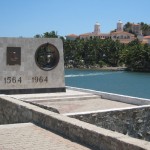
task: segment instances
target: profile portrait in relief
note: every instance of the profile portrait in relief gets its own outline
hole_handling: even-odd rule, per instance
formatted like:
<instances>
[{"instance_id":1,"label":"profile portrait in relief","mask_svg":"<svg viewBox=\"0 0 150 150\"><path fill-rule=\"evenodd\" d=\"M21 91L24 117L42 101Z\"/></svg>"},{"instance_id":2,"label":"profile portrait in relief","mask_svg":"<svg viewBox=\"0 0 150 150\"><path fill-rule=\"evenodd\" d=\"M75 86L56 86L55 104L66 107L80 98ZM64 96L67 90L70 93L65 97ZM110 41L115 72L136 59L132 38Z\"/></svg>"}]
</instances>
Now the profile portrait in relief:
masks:
<instances>
[{"instance_id":1,"label":"profile portrait in relief","mask_svg":"<svg viewBox=\"0 0 150 150\"><path fill-rule=\"evenodd\" d=\"M56 47L53 45L49 43L48 43L41 45L37 50L35 54L35 60L37 65L43 70L48 71L56 67L59 61L59 53Z\"/></svg>"}]
</instances>

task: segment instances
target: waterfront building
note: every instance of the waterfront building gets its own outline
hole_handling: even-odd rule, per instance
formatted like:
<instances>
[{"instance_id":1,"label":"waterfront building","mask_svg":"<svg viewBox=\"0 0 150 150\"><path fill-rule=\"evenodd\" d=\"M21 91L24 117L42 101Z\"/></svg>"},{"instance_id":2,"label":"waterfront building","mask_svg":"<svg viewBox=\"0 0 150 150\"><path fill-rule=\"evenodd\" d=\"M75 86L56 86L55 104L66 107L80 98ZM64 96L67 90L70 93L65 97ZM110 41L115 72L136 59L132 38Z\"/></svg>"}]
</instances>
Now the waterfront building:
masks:
<instances>
[{"instance_id":1,"label":"waterfront building","mask_svg":"<svg viewBox=\"0 0 150 150\"><path fill-rule=\"evenodd\" d=\"M110 35L112 40L116 41L117 40L118 40L122 43L128 43L134 40L135 38L136 37L132 34L127 32L121 31L123 32L116 31L118 32L112 32Z\"/></svg>"},{"instance_id":2,"label":"waterfront building","mask_svg":"<svg viewBox=\"0 0 150 150\"><path fill-rule=\"evenodd\" d=\"M128 43L134 40L135 38L136 37L132 34L127 32L121 31L115 31L117 32L112 32L111 35L111 39L115 41L118 40L122 43Z\"/></svg>"},{"instance_id":3,"label":"waterfront building","mask_svg":"<svg viewBox=\"0 0 150 150\"><path fill-rule=\"evenodd\" d=\"M150 45L150 36L144 36L143 39L143 43L146 43Z\"/></svg>"},{"instance_id":4,"label":"waterfront building","mask_svg":"<svg viewBox=\"0 0 150 150\"><path fill-rule=\"evenodd\" d=\"M124 31L123 28L123 24L120 19L117 23L117 27L115 31L111 32L110 35L111 39L115 41L118 40L122 43L126 43L125 44L130 42L134 40L135 38L134 34L129 33Z\"/></svg>"},{"instance_id":5,"label":"waterfront building","mask_svg":"<svg viewBox=\"0 0 150 150\"><path fill-rule=\"evenodd\" d=\"M133 22L132 27L132 32L137 35L141 35L142 33L141 27L140 24L134 24Z\"/></svg>"},{"instance_id":6,"label":"waterfront building","mask_svg":"<svg viewBox=\"0 0 150 150\"><path fill-rule=\"evenodd\" d=\"M66 38L67 39L71 40L74 39L78 38L83 39L87 39L95 37L97 37L101 39L111 38L110 37L110 33L101 33L100 26L100 25L97 21L96 24L94 26L94 31L93 32L85 33L81 34L78 36L74 34L67 35Z\"/></svg>"},{"instance_id":7,"label":"waterfront building","mask_svg":"<svg viewBox=\"0 0 150 150\"><path fill-rule=\"evenodd\" d=\"M70 34L66 36L66 39L70 40L74 40L78 38L81 39L87 39L97 37L100 39L105 39L110 38L115 41L118 40L122 43L125 43L126 44L136 39L136 38L142 42L142 43L146 43L150 44L150 38L149 38L150 36L143 37L141 28L140 24L134 24L133 22L132 27L132 33L126 32L124 30L124 26L122 21L120 19L117 23L117 25L115 30L110 32L111 33L101 33L101 26L97 21L95 25L94 24L94 28L93 32L84 33L79 35L74 34ZM135 34L132 34L133 33Z\"/></svg>"},{"instance_id":8,"label":"waterfront building","mask_svg":"<svg viewBox=\"0 0 150 150\"><path fill-rule=\"evenodd\" d=\"M66 39L70 40L74 40L79 37L77 36L79 35L74 34L70 34L66 36Z\"/></svg>"}]
</instances>

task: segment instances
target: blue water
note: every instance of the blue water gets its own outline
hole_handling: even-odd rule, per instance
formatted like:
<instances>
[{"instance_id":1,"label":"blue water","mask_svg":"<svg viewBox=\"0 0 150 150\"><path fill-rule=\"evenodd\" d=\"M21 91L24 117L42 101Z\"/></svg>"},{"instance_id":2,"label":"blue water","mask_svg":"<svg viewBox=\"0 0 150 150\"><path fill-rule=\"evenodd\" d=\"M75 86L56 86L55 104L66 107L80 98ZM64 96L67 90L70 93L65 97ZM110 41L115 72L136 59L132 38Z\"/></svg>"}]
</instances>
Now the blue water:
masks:
<instances>
[{"instance_id":1,"label":"blue water","mask_svg":"<svg viewBox=\"0 0 150 150\"><path fill-rule=\"evenodd\" d=\"M76 87L90 89L94 90L107 92L120 94L132 96L137 97L146 98L150 99L150 73L140 73L121 71L102 71L84 70L66 69L65 72L65 81L67 86L71 86Z\"/></svg>"}]
</instances>

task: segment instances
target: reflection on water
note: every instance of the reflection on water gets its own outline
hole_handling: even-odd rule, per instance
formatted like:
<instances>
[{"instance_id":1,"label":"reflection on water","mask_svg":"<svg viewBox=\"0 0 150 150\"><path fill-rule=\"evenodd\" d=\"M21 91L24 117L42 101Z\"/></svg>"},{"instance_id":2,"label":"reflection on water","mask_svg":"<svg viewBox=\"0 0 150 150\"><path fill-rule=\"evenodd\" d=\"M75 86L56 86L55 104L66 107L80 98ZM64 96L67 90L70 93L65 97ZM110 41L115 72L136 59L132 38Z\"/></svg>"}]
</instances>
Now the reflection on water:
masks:
<instances>
[{"instance_id":1,"label":"reflection on water","mask_svg":"<svg viewBox=\"0 0 150 150\"><path fill-rule=\"evenodd\" d=\"M110 74L114 74L114 72L106 72L105 73L103 72L104 73L100 72L98 73L83 73L75 74L71 74L65 75L66 78L71 77L79 77L92 76L98 76ZM121 72L115 72L116 73L123 73Z\"/></svg>"}]
</instances>

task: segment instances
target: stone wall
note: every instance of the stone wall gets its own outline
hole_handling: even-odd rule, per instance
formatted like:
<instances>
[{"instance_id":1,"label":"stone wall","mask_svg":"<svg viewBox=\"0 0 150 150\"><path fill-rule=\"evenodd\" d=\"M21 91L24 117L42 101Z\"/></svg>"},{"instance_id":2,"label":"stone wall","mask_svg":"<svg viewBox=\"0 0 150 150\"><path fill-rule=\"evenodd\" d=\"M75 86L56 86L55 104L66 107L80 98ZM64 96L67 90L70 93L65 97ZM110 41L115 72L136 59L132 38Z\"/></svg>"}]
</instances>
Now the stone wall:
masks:
<instances>
[{"instance_id":1,"label":"stone wall","mask_svg":"<svg viewBox=\"0 0 150 150\"><path fill-rule=\"evenodd\" d=\"M91 124L107 129L128 135L132 137L145 140L150 141L150 106L138 106L137 108L133 108L117 110L107 111L103 111L90 113L90 112L86 114L86 113L70 115L69 116Z\"/></svg>"},{"instance_id":2,"label":"stone wall","mask_svg":"<svg viewBox=\"0 0 150 150\"><path fill-rule=\"evenodd\" d=\"M9 124L15 123L32 122L42 127L52 131L60 134L72 140L89 146L93 148L91 149L108 150L146 150L150 149L150 143L145 141L145 142L138 139L132 138L122 134L101 128L78 120L73 118L70 118L66 116L45 110L34 105L29 104L15 99L7 96L4 96L0 97L0 124L6 124L11 123Z\"/></svg>"}]
</instances>

